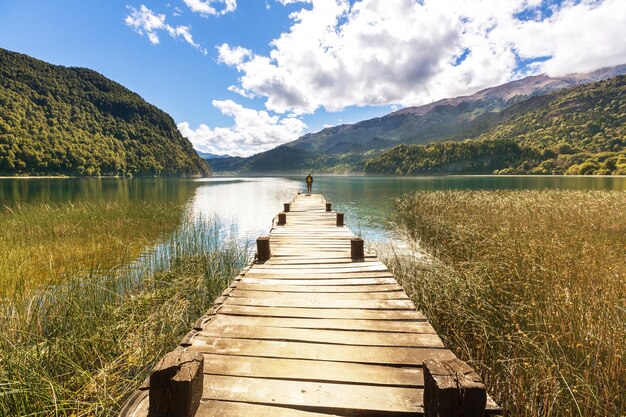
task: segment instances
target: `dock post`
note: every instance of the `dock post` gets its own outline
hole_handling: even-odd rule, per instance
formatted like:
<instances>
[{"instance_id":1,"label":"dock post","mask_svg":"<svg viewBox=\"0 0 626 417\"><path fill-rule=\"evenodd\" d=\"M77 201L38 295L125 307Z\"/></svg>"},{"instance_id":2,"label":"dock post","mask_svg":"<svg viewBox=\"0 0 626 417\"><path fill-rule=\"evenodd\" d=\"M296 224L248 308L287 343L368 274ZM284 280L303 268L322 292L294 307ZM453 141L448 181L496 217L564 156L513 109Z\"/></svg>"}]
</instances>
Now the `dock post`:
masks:
<instances>
[{"instance_id":1,"label":"dock post","mask_svg":"<svg viewBox=\"0 0 626 417\"><path fill-rule=\"evenodd\" d=\"M337 215L336 219L336 223L337 227L345 226L344 225L344 213L338 212L335 214Z\"/></svg>"},{"instance_id":2,"label":"dock post","mask_svg":"<svg viewBox=\"0 0 626 417\"><path fill-rule=\"evenodd\" d=\"M326 206L326 212L330 212L331 210L331 203L326 203L325 208Z\"/></svg>"},{"instance_id":3,"label":"dock post","mask_svg":"<svg viewBox=\"0 0 626 417\"><path fill-rule=\"evenodd\" d=\"M257 262L264 262L271 258L270 241L270 236L263 236L258 238L257 239Z\"/></svg>"},{"instance_id":4,"label":"dock post","mask_svg":"<svg viewBox=\"0 0 626 417\"><path fill-rule=\"evenodd\" d=\"M283 212L278 214L278 225L285 225L286 223L286 213Z\"/></svg>"},{"instance_id":5,"label":"dock post","mask_svg":"<svg viewBox=\"0 0 626 417\"><path fill-rule=\"evenodd\" d=\"M284 203L284 211L285 213L290 212L290 203Z\"/></svg>"},{"instance_id":6,"label":"dock post","mask_svg":"<svg viewBox=\"0 0 626 417\"><path fill-rule=\"evenodd\" d=\"M203 355L199 352L193 352L177 349L167 354L154 368L149 378L149 404L148 417L194 417L202 397L203 387Z\"/></svg>"},{"instance_id":7,"label":"dock post","mask_svg":"<svg viewBox=\"0 0 626 417\"><path fill-rule=\"evenodd\" d=\"M351 238L351 257L353 261L360 261L364 260L364 242L362 238L356 237L355 238Z\"/></svg>"},{"instance_id":8,"label":"dock post","mask_svg":"<svg viewBox=\"0 0 626 417\"><path fill-rule=\"evenodd\" d=\"M423 361L424 384L424 417L483 417L485 412L487 399L486 389L479 376L468 364L457 358L448 360L428 359Z\"/></svg>"}]
</instances>

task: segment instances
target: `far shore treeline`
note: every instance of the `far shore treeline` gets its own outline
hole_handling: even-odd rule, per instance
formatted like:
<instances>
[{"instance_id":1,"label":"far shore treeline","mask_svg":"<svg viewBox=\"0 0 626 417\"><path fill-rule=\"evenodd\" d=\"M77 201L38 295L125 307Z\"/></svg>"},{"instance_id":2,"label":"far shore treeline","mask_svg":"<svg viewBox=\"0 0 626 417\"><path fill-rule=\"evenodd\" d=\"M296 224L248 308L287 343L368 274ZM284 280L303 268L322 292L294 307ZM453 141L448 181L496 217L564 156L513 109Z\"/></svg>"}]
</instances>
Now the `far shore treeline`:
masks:
<instances>
[{"instance_id":1,"label":"far shore treeline","mask_svg":"<svg viewBox=\"0 0 626 417\"><path fill-rule=\"evenodd\" d=\"M196 154L190 142L180 134L173 119L166 113L145 101L135 93L89 69L57 66L0 48L0 175L79 175L83 176L106 175L158 175L205 176L211 174L208 164Z\"/></svg>"}]
</instances>

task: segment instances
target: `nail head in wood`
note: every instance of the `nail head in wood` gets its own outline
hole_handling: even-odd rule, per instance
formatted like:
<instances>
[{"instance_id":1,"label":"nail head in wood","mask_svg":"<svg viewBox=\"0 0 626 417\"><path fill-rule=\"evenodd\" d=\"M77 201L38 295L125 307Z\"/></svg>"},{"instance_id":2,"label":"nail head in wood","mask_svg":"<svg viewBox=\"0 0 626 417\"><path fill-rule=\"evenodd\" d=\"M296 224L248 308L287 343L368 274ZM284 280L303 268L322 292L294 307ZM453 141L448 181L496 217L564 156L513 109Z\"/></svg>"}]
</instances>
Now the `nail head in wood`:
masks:
<instances>
[{"instance_id":1,"label":"nail head in wood","mask_svg":"<svg viewBox=\"0 0 626 417\"><path fill-rule=\"evenodd\" d=\"M423 362L424 382L424 407L425 417L483 417L485 412L487 397L486 389L479 376L468 364L457 358L446 360L428 359Z\"/></svg>"},{"instance_id":2,"label":"nail head in wood","mask_svg":"<svg viewBox=\"0 0 626 417\"><path fill-rule=\"evenodd\" d=\"M270 241L270 236L263 236L258 238L257 239L257 262L264 262L271 258Z\"/></svg>"},{"instance_id":3,"label":"nail head in wood","mask_svg":"<svg viewBox=\"0 0 626 417\"><path fill-rule=\"evenodd\" d=\"M286 223L286 213L283 212L278 214L278 225L285 225Z\"/></svg>"},{"instance_id":4,"label":"nail head in wood","mask_svg":"<svg viewBox=\"0 0 626 417\"><path fill-rule=\"evenodd\" d=\"M337 212L336 215L337 215L336 222L337 227L345 226L344 225L344 213Z\"/></svg>"},{"instance_id":5,"label":"nail head in wood","mask_svg":"<svg viewBox=\"0 0 626 417\"><path fill-rule=\"evenodd\" d=\"M198 352L191 352L178 349L167 354L155 367L150 376L149 399L149 406L148 417L194 417L202 397L203 385L203 355Z\"/></svg>"},{"instance_id":6,"label":"nail head in wood","mask_svg":"<svg viewBox=\"0 0 626 417\"><path fill-rule=\"evenodd\" d=\"M284 203L284 211L285 213L290 212L290 203Z\"/></svg>"},{"instance_id":7,"label":"nail head in wood","mask_svg":"<svg viewBox=\"0 0 626 417\"><path fill-rule=\"evenodd\" d=\"M331 211L331 203L326 203L326 211L329 212Z\"/></svg>"},{"instance_id":8,"label":"nail head in wood","mask_svg":"<svg viewBox=\"0 0 626 417\"><path fill-rule=\"evenodd\" d=\"M355 237L357 238L351 238L351 257L353 261L359 261L364 259L364 242L362 238Z\"/></svg>"}]
</instances>

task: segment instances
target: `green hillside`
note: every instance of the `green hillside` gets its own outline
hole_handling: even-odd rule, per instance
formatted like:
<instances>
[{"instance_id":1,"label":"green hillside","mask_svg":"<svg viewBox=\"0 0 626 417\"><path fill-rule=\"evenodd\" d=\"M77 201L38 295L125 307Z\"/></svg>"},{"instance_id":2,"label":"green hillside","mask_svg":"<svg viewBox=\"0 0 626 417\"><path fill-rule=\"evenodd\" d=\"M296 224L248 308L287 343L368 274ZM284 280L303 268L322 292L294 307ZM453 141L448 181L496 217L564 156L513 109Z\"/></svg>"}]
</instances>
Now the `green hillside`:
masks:
<instances>
[{"instance_id":1,"label":"green hillside","mask_svg":"<svg viewBox=\"0 0 626 417\"><path fill-rule=\"evenodd\" d=\"M31 174L112 175L128 174L141 175L207 175L211 172L207 164L195 153L190 142L179 133L173 120L169 115L145 101L138 95L92 70L57 66L20 54L0 49L0 175Z\"/></svg>"},{"instance_id":2,"label":"green hillside","mask_svg":"<svg viewBox=\"0 0 626 417\"><path fill-rule=\"evenodd\" d=\"M372 174L397 174L401 175L458 173L535 174L599 175L626 175L626 76L619 76L611 79L523 101L493 116L487 126L493 125L495 116L496 125L490 127L476 138L458 142L448 141L425 145L401 145L365 162L365 172ZM468 137L472 137L475 132L468 132Z\"/></svg>"}]
</instances>

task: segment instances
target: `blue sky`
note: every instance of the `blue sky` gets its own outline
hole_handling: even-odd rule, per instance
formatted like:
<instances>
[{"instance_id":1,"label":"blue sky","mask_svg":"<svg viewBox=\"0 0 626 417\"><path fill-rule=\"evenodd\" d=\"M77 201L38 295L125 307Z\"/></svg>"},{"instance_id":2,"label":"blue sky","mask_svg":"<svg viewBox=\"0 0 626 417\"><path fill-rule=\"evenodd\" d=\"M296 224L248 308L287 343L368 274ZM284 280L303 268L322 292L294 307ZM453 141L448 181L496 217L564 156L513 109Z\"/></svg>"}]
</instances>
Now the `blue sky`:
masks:
<instances>
[{"instance_id":1,"label":"blue sky","mask_svg":"<svg viewBox=\"0 0 626 417\"><path fill-rule=\"evenodd\" d=\"M626 62L626 6L624 1L458 0L307 0L86 0L82 1L0 0L0 47L23 53L58 65L89 67L120 83L169 113L198 150L243 155L259 152L330 125L348 123L389 113L394 109L473 92L523 76L543 72L558 75Z\"/></svg>"}]
</instances>

